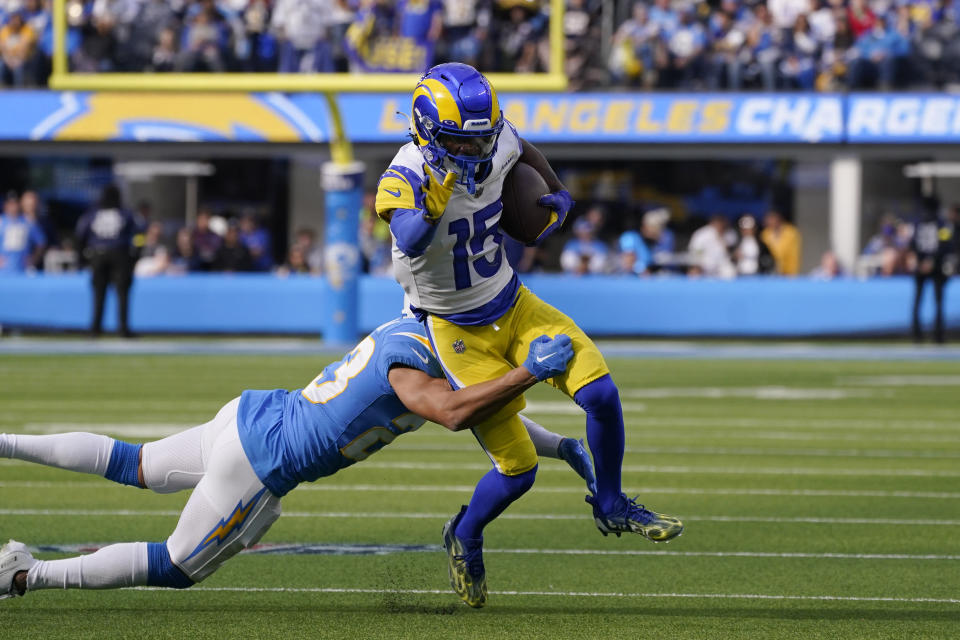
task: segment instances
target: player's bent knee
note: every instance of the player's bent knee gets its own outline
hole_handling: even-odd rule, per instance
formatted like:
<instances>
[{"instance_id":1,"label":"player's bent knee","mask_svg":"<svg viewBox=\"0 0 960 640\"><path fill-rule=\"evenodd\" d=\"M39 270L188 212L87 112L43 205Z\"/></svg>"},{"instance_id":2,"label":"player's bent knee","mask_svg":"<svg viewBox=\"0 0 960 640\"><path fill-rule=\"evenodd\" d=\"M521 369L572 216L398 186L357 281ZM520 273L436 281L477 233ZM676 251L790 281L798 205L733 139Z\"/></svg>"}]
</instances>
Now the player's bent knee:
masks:
<instances>
[{"instance_id":1,"label":"player's bent knee","mask_svg":"<svg viewBox=\"0 0 960 640\"><path fill-rule=\"evenodd\" d=\"M148 543L148 585L153 586L178 589L185 589L194 585L195 581L190 578L172 562L166 543Z\"/></svg>"},{"instance_id":2,"label":"player's bent knee","mask_svg":"<svg viewBox=\"0 0 960 640\"><path fill-rule=\"evenodd\" d=\"M138 475L140 464L140 453L143 445L124 442L116 439L111 450L110 459L104 477L118 483L141 488Z\"/></svg>"},{"instance_id":3,"label":"player's bent knee","mask_svg":"<svg viewBox=\"0 0 960 640\"><path fill-rule=\"evenodd\" d=\"M619 392L610 375L607 374L585 385L575 393L574 400L586 413L595 415L610 412L621 412Z\"/></svg>"},{"instance_id":4,"label":"player's bent knee","mask_svg":"<svg viewBox=\"0 0 960 640\"><path fill-rule=\"evenodd\" d=\"M534 483L538 466L534 465L531 469L515 475L509 475L501 474L501 478L507 489L508 494L512 496L519 497L531 489Z\"/></svg>"}]
</instances>

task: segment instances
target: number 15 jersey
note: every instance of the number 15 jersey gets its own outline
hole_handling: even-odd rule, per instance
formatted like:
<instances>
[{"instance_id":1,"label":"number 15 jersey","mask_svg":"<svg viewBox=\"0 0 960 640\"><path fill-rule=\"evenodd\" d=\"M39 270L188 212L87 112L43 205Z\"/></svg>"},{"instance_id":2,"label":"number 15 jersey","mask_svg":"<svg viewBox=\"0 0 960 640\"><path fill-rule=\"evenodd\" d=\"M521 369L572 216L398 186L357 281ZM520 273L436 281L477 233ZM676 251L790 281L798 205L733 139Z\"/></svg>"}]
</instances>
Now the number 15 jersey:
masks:
<instances>
[{"instance_id":1,"label":"number 15 jersey","mask_svg":"<svg viewBox=\"0 0 960 640\"><path fill-rule=\"evenodd\" d=\"M438 222L435 236L423 254L416 257L407 256L398 247L394 237L392 255L395 277L414 306L439 316L450 316L476 310L488 304L511 285L516 288L515 275L504 254L499 222L502 209L501 198L504 179L521 155L522 149L520 137L511 124L507 122L499 138L489 174L471 196L464 185L457 184L442 216ZM381 214L392 209L417 209L423 206L422 186L425 179L422 153L415 144L409 143L401 148L380 180L377 196L377 211Z\"/></svg>"},{"instance_id":2,"label":"number 15 jersey","mask_svg":"<svg viewBox=\"0 0 960 640\"><path fill-rule=\"evenodd\" d=\"M315 480L362 460L394 440L396 436L418 429L426 420L409 411L395 394L388 380L389 369L396 364L419 369L433 377L444 377L439 364L433 355L421 324L412 319L399 319L379 327L356 346L343 360L329 365L308 385L301 390L244 391L239 402L237 421L242 446L260 480L274 495L283 496L301 482Z\"/></svg>"}]
</instances>

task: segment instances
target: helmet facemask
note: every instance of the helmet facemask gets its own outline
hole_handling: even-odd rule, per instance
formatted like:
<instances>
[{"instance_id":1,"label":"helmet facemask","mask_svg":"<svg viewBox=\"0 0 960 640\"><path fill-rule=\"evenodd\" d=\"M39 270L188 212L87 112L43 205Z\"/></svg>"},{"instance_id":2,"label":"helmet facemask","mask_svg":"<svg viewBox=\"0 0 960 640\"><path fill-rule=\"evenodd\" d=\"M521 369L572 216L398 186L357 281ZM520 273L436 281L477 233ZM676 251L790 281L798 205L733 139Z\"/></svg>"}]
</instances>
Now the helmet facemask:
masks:
<instances>
[{"instance_id":1,"label":"helmet facemask","mask_svg":"<svg viewBox=\"0 0 960 640\"><path fill-rule=\"evenodd\" d=\"M476 182L484 177L496 151L498 138L503 126L502 117L491 129L488 119L480 122L478 128L469 128L475 124L467 120L463 128L436 122L426 115L414 112L415 126L421 139L425 141L421 146L421 150L428 165L442 174L452 171L458 175L457 183L467 187L468 193L472 194L476 193Z\"/></svg>"}]
</instances>

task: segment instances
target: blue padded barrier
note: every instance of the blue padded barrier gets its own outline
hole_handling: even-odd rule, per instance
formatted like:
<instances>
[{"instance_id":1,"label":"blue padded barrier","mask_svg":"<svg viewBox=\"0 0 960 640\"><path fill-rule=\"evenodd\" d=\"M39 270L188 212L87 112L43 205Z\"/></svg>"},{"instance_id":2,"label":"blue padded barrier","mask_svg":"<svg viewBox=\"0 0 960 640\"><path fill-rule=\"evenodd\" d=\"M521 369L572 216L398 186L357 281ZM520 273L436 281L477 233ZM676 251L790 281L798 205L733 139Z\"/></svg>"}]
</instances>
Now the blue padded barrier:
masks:
<instances>
[{"instance_id":1,"label":"blue padded barrier","mask_svg":"<svg viewBox=\"0 0 960 640\"><path fill-rule=\"evenodd\" d=\"M536 295L567 313L590 335L689 336L802 336L879 333L906 333L909 329L914 281L910 278L823 281L804 279L762 278L728 281L676 278L585 277L575 278L558 275L529 275L522 279ZM137 332L320 334L327 288L325 279L307 276L279 277L267 274L193 274L136 279L131 296L131 326ZM63 275L0 275L0 325L82 331L89 326L92 298L87 274ZM359 330L366 332L399 314L403 296L399 287L392 279L363 276L360 280ZM960 327L960 290L951 282L946 291L947 327ZM115 298L108 296L104 325L108 331L115 329ZM929 325L933 315L932 291L927 292L922 316Z\"/></svg>"}]
</instances>

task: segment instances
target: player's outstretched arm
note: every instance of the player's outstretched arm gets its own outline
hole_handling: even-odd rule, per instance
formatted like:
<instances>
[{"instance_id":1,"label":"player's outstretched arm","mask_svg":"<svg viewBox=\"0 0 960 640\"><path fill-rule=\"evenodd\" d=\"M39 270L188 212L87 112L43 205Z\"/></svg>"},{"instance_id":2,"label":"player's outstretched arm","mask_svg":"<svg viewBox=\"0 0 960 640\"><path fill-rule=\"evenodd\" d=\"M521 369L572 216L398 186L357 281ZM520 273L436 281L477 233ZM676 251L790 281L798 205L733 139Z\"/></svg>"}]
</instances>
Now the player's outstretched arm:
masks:
<instances>
[{"instance_id":1,"label":"player's outstretched arm","mask_svg":"<svg viewBox=\"0 0 960 640\"><path fill-rule=\"evenodd\" d=\"M398 366L392 367L388 376L390 384L401 401L408 409L424 418L454 431L470 428L492 416L508 403L538 382L563 373L574 354L569 336L561 334L552 339L543 335L531 344L528 357L523 366L517 367L495 379L453 391L445 379L432 377L420 370Z\"/></svg>"}]
</instances>

